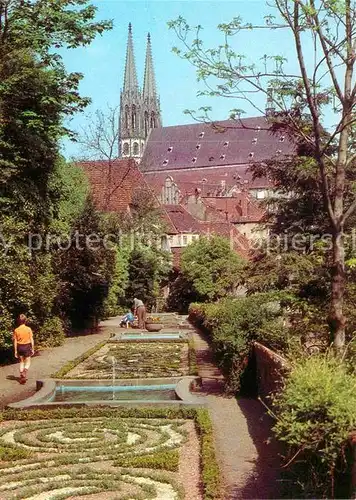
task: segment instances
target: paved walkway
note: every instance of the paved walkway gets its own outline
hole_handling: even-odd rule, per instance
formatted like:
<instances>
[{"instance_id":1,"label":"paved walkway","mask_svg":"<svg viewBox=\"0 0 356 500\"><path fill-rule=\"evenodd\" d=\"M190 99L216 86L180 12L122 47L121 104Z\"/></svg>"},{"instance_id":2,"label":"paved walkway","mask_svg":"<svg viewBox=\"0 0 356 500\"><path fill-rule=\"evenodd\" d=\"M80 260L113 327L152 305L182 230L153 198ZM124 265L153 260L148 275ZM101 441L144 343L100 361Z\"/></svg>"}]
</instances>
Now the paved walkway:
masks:
<instances>
[{"instance_id":1,"label":"paved walkway","mask_svg":"<svg viewBox=\"0 0 356 500\"><path fill-rule=\"evenodd\" d=\"M223 500L242 499L257 499L278 498L279 482L279 468L278 447L274 441L267 444L270 434L271 421L264 412L262 405L256 400L244 398L225 397L222 393L223 381L223 376L212 360L212 354L208 344L201 333L195 331L194 340L196 349L199 374L202 378L202 390L206 394L213 424L216 443L216 453L223 477L224 487Z\"/></svg>"},{"instance_id":2,"label":"paved walkway","mask_svg":"<svg viewBox=\"0 0 356 500\"><path fill-rule=\"evenodd\" d=\"M24 385L20 385L18 380L19 372L18 363L0 367L0 408L3 408L11 402L17 402L33 395L36 391L36 380L51 377L49 376L63 366L67 362L72 360L83 353L102 340L109 336L109 332L107 328L101 328L98 333L67 338L64 344L58 347L53 348L40 351L39 355L32 358L32 364L28 374L28 382Z\"/></svg>"}]
</instances>

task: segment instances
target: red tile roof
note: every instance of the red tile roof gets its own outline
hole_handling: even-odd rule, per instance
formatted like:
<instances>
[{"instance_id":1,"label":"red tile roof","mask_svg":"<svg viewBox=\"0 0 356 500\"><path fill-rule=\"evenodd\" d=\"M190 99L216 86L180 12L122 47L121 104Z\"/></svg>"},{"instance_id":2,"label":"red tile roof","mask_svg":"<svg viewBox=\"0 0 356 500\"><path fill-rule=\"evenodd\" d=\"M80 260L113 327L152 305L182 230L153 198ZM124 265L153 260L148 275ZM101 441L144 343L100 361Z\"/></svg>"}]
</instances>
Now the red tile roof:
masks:
<instances>
[{"instance_id":1,"label":"red tile roof","mask_svg":"<svg viewBox=\"0 0 356 500\"><path fill-rule=\"evenodd\" d=\"M193 193L197 187L200 191L202 196L215 196L222 192L224 185L226 190L231 190L235 185L237 188L254 189L264 189L272 187L272 182L265 178L252 179L252 173L247 166L230 166L223 167L191 169L172 172L143 172L145 178L147 182L155 192L157 196L160 196L167 177L171 177L178 187L182 196Z\"/></svg>"},{"instance_id":2,"label":"red tile roof","mask_svg":"<svg viewBox=\"0 0 356 500\"><path fill-rule=\"evenodd\" d=\"M199 234L201 231L201 227L200 222L189 213L183 206L179 205L164 205L163 207L168 216L171 221L176 232L170 234L185 233L192 233Z\"/></svg>"},{"instance_id":3,"label":"red tile roof","mask_svg":"<svg viewBox=\"0 0 356 500\"><path fill-rule=\"evenodd\" d=\"M144 177L138 168L134 160L130 159L118 160L113 161L111 164L107 161L94 161L78 162L77 165L84 171L88 178L90 185L95 205L100 210L110 212L126 212L132 201L135 190L139 189L143 189L151 191L153 196L155 196L149 187Z\"/></svg>"},{"instance_id":4,"label":"red tile roof","mask_svg":"<svg viewBox=\"0 0 356 500\"><path fill-rule=\"evenodd\" d=\"M242 192L233 197L204 197L202 200L206 207L214 210L218 212L224 220L227 220L232 223L253 222L261 222L265 212L257 201L251 198L246 192Z\"/></svg>"},{"instance_id":5,"label":"red tile roof","mask_svg":"<svg viewBox=\"0 0 356 500\"><path fill-rule=\"evenodd\" d=\"M270 131L270 126L265 117L246 118L239 121L228 120L214 123L214 124L199 123L151 129L140 166L143 172L155 171L155 172L186 169L197 169L208 167L248 165L252 163L271 158L277 154L284 155L291 154L294 149L292 144L282 134L276 135Z\"/></svg>"},{"instance_id":6,"label":"red tile roof","mask_svg":"<svg viewBox=\"0 0 356 500\"><path fill-rule=\"evenodd\" d=\"M229 222L220 221L210 222L201 221L192 216L185 208L179 205L164 205L164 208L170 218L176 229L176 233L189 233L198 234L203 236L207 236L214 234L222 236L229 239L233 249L240 255L245 258L248 258L250 246L248 239L243 235L240 232L234 225Z\"/></svg>"}]
</instances>

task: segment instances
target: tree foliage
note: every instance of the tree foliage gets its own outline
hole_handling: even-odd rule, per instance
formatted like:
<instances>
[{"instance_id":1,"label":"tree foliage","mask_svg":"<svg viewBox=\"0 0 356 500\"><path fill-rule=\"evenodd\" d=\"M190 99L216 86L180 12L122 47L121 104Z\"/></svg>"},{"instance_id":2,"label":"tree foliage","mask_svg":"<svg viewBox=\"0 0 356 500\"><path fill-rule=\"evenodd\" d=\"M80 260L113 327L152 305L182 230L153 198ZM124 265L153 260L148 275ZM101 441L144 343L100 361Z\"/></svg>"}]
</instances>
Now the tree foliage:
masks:
<instances>
[{"instance_id":1,"label":"tree foliage","mask_svg":"<svg viewBox=\"0 0 356 500\"><path fill-rule=\"evenodd\" d=\"M182 253L181 262L181 268L183 275L191 284L200 301L213 301L232 293L242 280L242 271L244 266L244 262L230 247L229 241L223 237L213 236L210 238L201 238L195 241L186 247Z\"/></svg>"},{"instance_id":2,"label":"tree foliage","mask_svg":"<svg viewBox=\"0 0 356 500\"><path fill-rule=\"evenodd\" d=\"M222 43L216 48L207 48L201 37L202 26L190 27L182 17L168 24L175 32L183 47L173 49L179 56L191 62L197 69L197 76L208 88L200 94L240 99L264 114L256 103L255 94L261 93L266 96L270 123L265 124L267 128L285 134L295 142L299 156L309 159L309 167L315 170L321 206L316 212L317 217L321 212L327 220L332 239L330 271L331 277L328 321L335 346L341 350L345 340L345 317L343 311L345 285L344 230L350 216L355 212L356 196L348 197L348 189L355 191L354 165L355 161L355 122L356 86L354 74L356 27L356 9L352 0L346 0L341 2L321 0L273 0L272 5L275 9L273 14L266 16L264 24L255 26L236 17L231 22L217 26L222 36ZM260 65L248 61L245 55L233 49L233 39L246 32L256 33L261 30L271 30L290 35L295 48L294 57L298 71L290 72L285 58L277 54L261 54ZM330 111L334 111L334 124L326 134L324 117ZM236 127L245 127L238 119L244 110L235 108L230 115L236 119ZM202 120L207 120L210 108L204 106ZM308 64L310 49L313 54L313 64Z\"/></svg>"},{"instance_id":3,"label":"tree foliage","mask_svg":"<svg viewBox=\"0 0 356 500\"><path fill-rule=\"evenodd\" d=\"M88 44L99 34L112 25L108 21L95 22L96 9L85 0L1 0L0 5L0 227L2 238L0 265L2 279L0 297L1 318L0 323L0 346L8 346L11 340L11 331L16 317L21 311L29 315L38 341L45 344L50 338L55 344L62 338L63 332L56 314L61 314L58 308L58 295L62 286L59 282L54 253L45 249L43 245L34 250L29 247L31 233L44 242L47 233L52 231L56 234L68 230L80 211L78 207L86 196L81 188L75 193L73 187L66 183L65 174L71 175L59 155L60 139L69 132L63 125L64 119L83 109L90 100L80 96L78 90L82 74L66 72L59 50L65 48L74 48Z\"/></svg>"},{"instance_id":4,"label":"tree foliage","mask_svg":"<svg viewBox=\"0 0 356 500\"><path fill-rule=\"evenodd\" d=\"M126 293L127 303L132 307L134 297L143 301L146 306L151 307L156 305L157 298L159 297L161 283L167 278L170 270L170 257L168 252L162 251L154 247L148 247L141 245L134 248L130 254L128 270L129 281Z\"/></svg>"}]
</instances>

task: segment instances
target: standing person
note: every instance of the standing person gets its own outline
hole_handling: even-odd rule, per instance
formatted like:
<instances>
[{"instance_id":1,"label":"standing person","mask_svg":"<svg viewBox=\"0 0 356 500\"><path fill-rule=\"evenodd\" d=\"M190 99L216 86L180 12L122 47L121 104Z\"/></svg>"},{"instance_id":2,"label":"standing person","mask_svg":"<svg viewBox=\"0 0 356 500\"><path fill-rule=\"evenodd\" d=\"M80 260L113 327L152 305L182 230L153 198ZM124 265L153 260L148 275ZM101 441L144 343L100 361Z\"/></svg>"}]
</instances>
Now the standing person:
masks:
<instances>
[{"instance_id":1,"label":"standing person","mask_svg":"<svg viewBox=\"0 0 356 500\"><path fill-rule=\"evenodd\" d=\"M134 299L134 313L135 317L137 314L138 324L138 328L143 329L145 329L146 317L146 309L144 304L142 300L135 298Z\"/></svg>"},{"instance_id":2,"label":"standing person","mask_svg":"<svg viewBox=\"0 0 356 500\"><path fill-rule=\"evenodd\" d=\"M20 362L20 383L23 384L27 381L27 373L31 363L31 357L34 353L34 346L33 333L31 329L26 324L27 319L25 315L21 314L18 320L19 325L14 331L13 337L14 349L15 358L19 358Z\"/></svg>"}]
</instances>

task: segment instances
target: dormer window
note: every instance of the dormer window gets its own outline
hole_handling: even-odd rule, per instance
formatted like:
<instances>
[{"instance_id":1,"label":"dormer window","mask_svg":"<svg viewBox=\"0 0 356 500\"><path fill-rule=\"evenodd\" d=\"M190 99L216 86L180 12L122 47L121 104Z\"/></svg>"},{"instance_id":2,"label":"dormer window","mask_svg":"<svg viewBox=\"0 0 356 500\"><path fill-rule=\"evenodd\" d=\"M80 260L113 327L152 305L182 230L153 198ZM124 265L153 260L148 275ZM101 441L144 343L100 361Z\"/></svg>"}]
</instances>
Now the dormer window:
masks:
<instances>
[{"instance_id":1,"label":"dormer window","mask_svg":"<svg viewBox=\"0 0 356 500\"><path fill-rule=\"evenodd\" d=\"M257 126L256 129L259 133L261 129L261 126Z\"/></svg>"},{"instance_id":2,"label":"dormer window","mask_svg":"<svg viewBox=\"0 0 356 500\"><path fill-rule=\"evenodd\" d=\"M224 147L228 147L229 143L229 141L225 141L223 145Z\"/></svg>"},{"instance_id":3,"label":"dormer window","mask_svg":"<svg viewBox=\"0 0 356 500\"><path fill-rule=\"evenodd\" d=\"M284 142L285 138L285 137L283 134L281 137L280 135L279 142Z\"/></svg>"},{"instance_id":4,"label":"dormer window","mask_svg":"<svg viewBox=\"0 0 356 500\"><path fill-rule=\"evenodd\" d=\"M225 159L225 155L223 154L224 155L220 155L220 160L224 160Z\"/></svg>"},{"instance_id":5,"label":"dormer window","mask_svg":"<svg viewBox=\"0 0 356 500\"><path fill-rule=\"evenodd\" d=\"M194 158L193 156L192 161L194 164L197 160L197 158L195 157Z\"/></svg>"},{"instance_id":6,"label":"dormer window","mask_svg":"<svg viewBox=\"0 0 356 500\"><path fill-rule=\"evenodd\" d=\"M173 147L171 146L167 148L169 149L166 151L171 152L173 151Z\"/></svg>"},{"instance_id":7,"label":"dormer window","mask_svg":"<svg viewBox=\"0 0 356 500\"><path fill-rule=\"evenodd\" d=\"M201 148L201 144L197 144L196 146L196 150L199 150Z\"/></svg>"},{"instance_id":8,"label":"dormer window","mask_svg":"<svg viewBox=\"0 0 356 500\"><path fill-rule=\"evenodd\" d=\"M257 137L255 137L252 139L252 143L255 144L257 143Z\"/></svg>"},{"instance_id":9,"label":"dormer window","mask_svg":"<svg viewBox=\"0 0 356 500\"><path fill-rule=\"evenodd\" d=\"M169 160L167 159L166 158L163 162L163 165L167 165Z\"/></svg>"},{"instance_id":10,"label":"dormer window","mask_svg":"<svg viewBox=\"0 0 356 500\"><path fill-rule=\"evenodd\" d=\"M248 156L250 157L248 158L253 158L254 156L254 152L250 152Z\"/></svg>"},{"instance_id":11,"label":"dormer window","mask_svg":"<svg viewBox=\"0 0 356 500\"><path fill-rule=\"evenodd\" d=\"M203 138L205 133L204 131L203 131L199 133L199 138Z\"/></svg>"},{"instance_id":12,"label":"dormer window","mask_svg":"<svg viewBox=\"0 0 356 500\"><path fill-rule=\"evenodd\" d=\"M213 161L214 159L213 155L212 157L211 155L209 158L209 161Z\"/></svg>"},{"instance_id":13,"label":"dormer window","mask_svg":"<svg viewBox=\"0 0 356 500\"><path fill-rule=\"evenodd\" d=\"M282 152L279 148L276 152L277 155L280 155Z\"/></svg>"}]
</instances>

